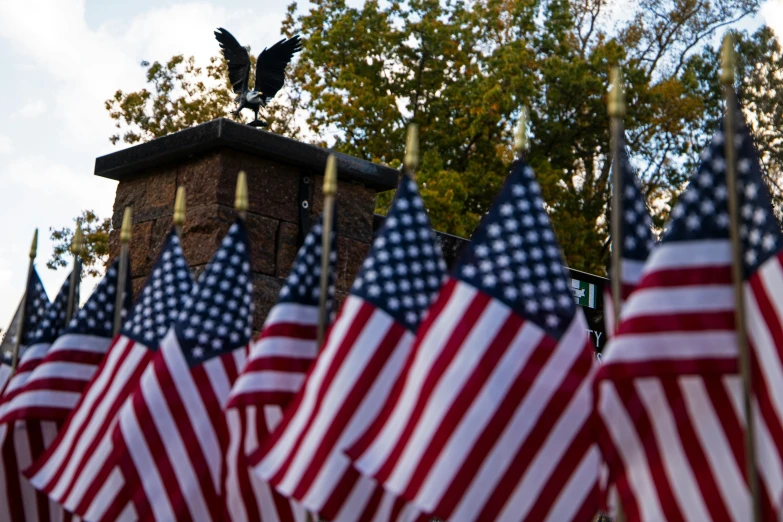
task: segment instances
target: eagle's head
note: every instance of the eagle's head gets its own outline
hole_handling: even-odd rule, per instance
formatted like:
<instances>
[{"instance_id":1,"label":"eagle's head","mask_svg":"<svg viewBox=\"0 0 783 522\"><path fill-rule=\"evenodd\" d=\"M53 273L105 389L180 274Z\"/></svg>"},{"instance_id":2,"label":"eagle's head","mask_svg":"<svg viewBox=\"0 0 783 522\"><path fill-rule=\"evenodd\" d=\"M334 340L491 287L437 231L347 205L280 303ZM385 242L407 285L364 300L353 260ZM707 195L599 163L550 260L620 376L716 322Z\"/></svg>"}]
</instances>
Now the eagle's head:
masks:
<instances>
[{"instance_id":1,"label":"eagle's head","mask_svg":"<svg viewBox=\"0 0 783 522\"><path fill-rule=\"evenodd\" d=\"M263 103L263 98L261 93L255 90L247 91L246 98L247 102L254 105L261 104Z\"/></svg>"}]
</instances>

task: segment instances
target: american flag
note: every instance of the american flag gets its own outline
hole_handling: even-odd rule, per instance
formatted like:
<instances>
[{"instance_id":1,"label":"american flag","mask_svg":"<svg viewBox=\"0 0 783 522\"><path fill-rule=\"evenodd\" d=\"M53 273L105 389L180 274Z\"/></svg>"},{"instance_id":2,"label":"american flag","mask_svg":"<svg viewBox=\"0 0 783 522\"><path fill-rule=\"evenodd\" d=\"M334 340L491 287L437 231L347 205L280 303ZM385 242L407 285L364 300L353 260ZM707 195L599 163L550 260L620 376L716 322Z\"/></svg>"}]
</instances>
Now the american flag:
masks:
<instances>
[{"instance_id":1,"label":"american flag","mask_svg":"<svg viewBox=\"0 0 783 522\"><path fill-rule=\"evenodd\" d=\"M33 486L47 494L70 511L92 521L116 519L126 507L127 500L122 493L124 482L120 470L108 465L109 458L113 449L112 434L120 407L124 404L159 345L160 341L176 319L193 286L193 282L176 233L171 231L134 307L82 397L52 445L27 473Z\"/></svg>"},{"instance_id":2,"label":"american flag","mask_svg":"<svg viewBox=\"0 0 783 522\"><path fill-rule=\"evenodd\" d=\"M390 390L412 345L414 334L445 277L446 267L415 182L405 174L383 225L379 232L346 300L302 389L286 412L278 428L250 459L258 475L269 482L281 493L298 501L308 509L328 520L410 520L417 515L372 481L359 475L341 451L374 419Z\"/></svg>"},{"instance_id":3,"label":"american flag","mask_svg":"<svg viewBox=\"0 0 783 522\"><path fill-rule=\"evenodd\" d=\"M126 492L133 501L140 520L170 521L174 520L223 521L224 511L222 484L224 452L227 442L227 428L223 410L232 385L245 361L249 342L252 334L253 288L247 231L243 221L238 220L229 230L216 253L194 287L175 324L162 339L159 350L153 357L132 394L132 399L122 406L113 434L115 463L120 466L126 482Z\"/></svg>"},{"instance_id":4,"label":"american flag","mask_svg":"<svg viewBox=\"0 0 783 522\"><path fill-rule=\"evenodd\" d=\"M117 262L115 262L95 289L83 308L77 312L65 330L54 342L27 378L23 386L16 391L13 398L6 403L0 416L0 424L23 420L64 421L79 399L84 388L90 380L109 347L113 334L113 321L118 278ZM130 303L130 281L128 277L127 286L124 314ZM39 458L40 453L33 457Z\"/></svg>"},{"instance_id":5,"label":"american flag","mask_svg":"<svg viewBox=\"0 0 783 522\"><path fill-rule=\"evenodd\" d=\"M318 323L323 227L321 217L308 233L281 291L277 303L270 311L259 338L253 343L247 362L233 388L226 409L226 414L230 435L226 461L227 472L225 487L228 518L234 522L262 520L266 522L305 520L306 515L301 507L278 494L267 484L250 473L246 456L257 449L260 443L278 424L284 409L300 389L307 373L318 352L316 336ZM331 232L327 316L331 317L332 301L334 294L334 267L337 257L336 233Z\"/></svg>"},{"instance_id":6,"label":"american flag","mask_svg":"<svg viewBox=\"0 0 783 522\"><path fill-rule=\"evenodd\" d=\"M724 133L720 129L702 155L702 162L676 205L661 243L653 252L645 265L640 283L622 310L621 322L596 380L598 410L602 423L600 443L628 521L677 520L751 520L751 504L746 482L742 388L739 377L729 234ZM783 489L783 423L783 368L779 346L783 346L783 295L782 236L762 178L755 147L740 114L733 144L736 149L746 320L754 368L756 443L764 520L776 520Z\"/></svg>"},{"instance_id":7,"label":"american flag","mask_svg":"<svg viewBox=\"0 0 783 522\"><path fill-rule=\"evenodd\" d=\"M57 424L49 421L42 422L32 421L0 425L0 442L2 449L0 456L0 520L15 522L54 522L62 519L64 515L61 507L48 500L46 496L35 491L20 473L32 464L35 455L40 454L53 440L57 430ZM29 376L40 362L55 339L60 336L66 326L66 313L70 282L70 275L65 281L54 301L47 306L45 313L34 332L29 339L29 345L21 357L16 371L6 385L0 404L0 412L4 412L8 405L23 387Z\"/></svg>"},{"instance_id":8,"label":"american flag","mask_svg":"<svg viewBox=\"0 0 783 522\"><path fill-rule=\"evenodd\" d=\"M595 354L585 332L587 322L573 300L561 255L530 166L517 160L496 201L481 222L419 330L401 378L376 421L347 452L359 470L424 511L451 521L524 520L587 521L598 511L597 478L599 455L593 432L591 370Z\"/></svg>"},{"instance_id":9,"label":"american flag","mask_svg":"<svg viewBox=\"0 0 783 522\"><path fill-rule=\"evenodd\" d=\"M44 288L36 269L34 267L27 283L25 306L24 323L21 328L22 336L19 348L18 356L21 357L30 342L38 324L43 318L49 303L49 299ZM19 323L22 309L21 301L11 323L5 332L5 336L0 344L0 390L2 390L12 373L11 367L13 360L14 346L18 336L20 327Z\"/></svg>"},{"instance_id":10,"label":"american flag","mask_svg":"<svg viewBox=\"0 0 783 522\"><path fill-rule=\"evenodd\" d=\"M640 280L644 263L655 245L656 240L652 230L652 219L638 178L630 163L624 142L621 142L620 166L623 186L622 201L622 215L621 236L618 240L622 245L621 276L621 304L625 302ZM614 305L611 293L611 286L607 285L605 290L604 307L605 328L609 336L614 334L614 322L615 316Z\"/></svg>"}]
</instances>

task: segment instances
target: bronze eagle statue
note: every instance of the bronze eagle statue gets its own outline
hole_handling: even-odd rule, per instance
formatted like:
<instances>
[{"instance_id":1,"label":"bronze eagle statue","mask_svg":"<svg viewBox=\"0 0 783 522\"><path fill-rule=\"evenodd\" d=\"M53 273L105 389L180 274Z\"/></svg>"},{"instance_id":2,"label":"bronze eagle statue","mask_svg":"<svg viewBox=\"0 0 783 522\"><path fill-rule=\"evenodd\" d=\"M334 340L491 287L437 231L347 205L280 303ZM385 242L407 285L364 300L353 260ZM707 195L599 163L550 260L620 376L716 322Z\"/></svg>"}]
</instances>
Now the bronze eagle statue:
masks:
<instances>
[{"instance_id":1,"label":"bronze eagle statue","mask_svg":"<svg viewBox=\"0 0 783 522\"><path fill-rule=\"evenodd\" d=\"M302 45L301 38L297 35L288 39L283 39L272 46L263 50L257 58L254 88L250 89L249 85L251 62L247 48L241 46L234 36L223 28L218 28L214 33L215 37L219 43L223 54L228 64L229 80L232 85L233 90L237 95L235 101L239 104L233 115L238 116L243 109L248 108L254 111L255 117L250 126L266 126L266 123L258 119L259 108L265 107L267 103L283 87L285 79L285 70L295 53L301 51Z\"/></svg>"}]
</instances>

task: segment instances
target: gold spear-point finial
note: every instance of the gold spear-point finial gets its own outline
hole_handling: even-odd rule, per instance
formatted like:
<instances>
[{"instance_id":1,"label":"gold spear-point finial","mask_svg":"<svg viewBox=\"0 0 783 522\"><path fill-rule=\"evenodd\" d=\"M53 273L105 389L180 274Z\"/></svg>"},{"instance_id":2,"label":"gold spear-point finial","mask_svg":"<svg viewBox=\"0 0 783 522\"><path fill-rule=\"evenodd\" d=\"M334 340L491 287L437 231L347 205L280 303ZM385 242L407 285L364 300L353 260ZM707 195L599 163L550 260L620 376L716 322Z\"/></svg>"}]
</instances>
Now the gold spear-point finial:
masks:
<instances>
[{"instance_id":1,"label":"gold spear-point finial","mask_svg":"<svg viewBox=\"0 0 783 522\"><path fill-rule=\"evenodd\" d=\"M124 244L128 244L131 238L132 218L132 211L131 207L126 207L124 213L121 229L120 236L120 242Z\"/></svg>"},{"instance_id":2,"label":"gold spear-point finial","mask_svg":"<svg viewBox=\"0 0 783 522\"><path fill-rule=\"evenodd\" d=\"M185 218L185 204L186 206L185 197L185 187L180 185L177 189L173 217L173 222L175 226L180 227L184 226Z\"/></svg>"},{"instance_id":3,"label":"gold spear-point finial","mask_svg":"<svg viewBox=\"0 0 783 522\"><path fill-rule=\"evenodd\" d=\"M612 85L612 89L609 94L608 107L608 113L611 118L624 118L626 109L625 95L621 71L619 67L613 67L610 72L610 80Z\"/></svg>"},{"instance_id":4,"label":"gold spear-point finial","mask_svg":"<svg viewBox=\"0 0 783 522\"><path fill-rule=\"evenodd\" d=\"M720 80L723 85L733 85L735 80L735 62L734 43L731 33L728 32L724 35L721 52L721 67Z\"/></svg>"},{"instance_id":5,"label":"gold spear-point finial","mask_svg":"<svg viewBox=\"0 0 783 522\"><path fill-rule=\"evenodd\" d=\"M238 174L236 189L235 209L239 216L244 219L249 206L248 197L248 191L247 180L245 171L240 171Z\"/></svg>"},{"instance_id":6,"label":"gold spear-point finial","mask_svg":"<svg viewBox=\"0 0 783 522\"><path fill-rule=\"evenodd\" d=\"M520 156L527 152L529 145L527 130L529 117L529 112L527 107L522 107L518 125L515 135L515 140L514 144L515 152Z\"/></svg>"},{"instance_id":7,"label":"gold spear-point finial","mask_svg":"<svg viewBox=\"0 0 783 522\"><path fill-rule=\"evenodd\" d=\"M79 256L82 254L83 244L83 235L81 221L78 219L71 245L71 251L75 256Z\"/></svg>"},{"instance_id":8,"label":"gold spear-point finial","mask_svg":"<svg viewBox=\"0 0 783 522\"><path fill-rule=\"evenodd\" d=\"M34 232L34 235L32 241L30 250L29 255L30 260L36 259L35 258L37 254L38 234L38 229L36 228Z\"/></svg>"},{"instance_id":9,"label":"gold spear-point finial","mask_svg":"<svg viewBox=\"0 0 783 522\"><path fill-rule=\"evenodd\" d=\"M337 158L332 154L330 154L327 159L323 187L323 193L325 196L337 194Z\"/></svg>"},{"instance_id":10,"label":"gold spear-point finial","mask_svg":"<svg viewBox=\"0 0 783 522\"><path fill-rule=\"evenodd\" d=\"M407 131L406 144L406 148L404 162L404 166L408 172L412 174L419 167L419 126L415 123L409 123Z\"/></svg>"}]
</instances>

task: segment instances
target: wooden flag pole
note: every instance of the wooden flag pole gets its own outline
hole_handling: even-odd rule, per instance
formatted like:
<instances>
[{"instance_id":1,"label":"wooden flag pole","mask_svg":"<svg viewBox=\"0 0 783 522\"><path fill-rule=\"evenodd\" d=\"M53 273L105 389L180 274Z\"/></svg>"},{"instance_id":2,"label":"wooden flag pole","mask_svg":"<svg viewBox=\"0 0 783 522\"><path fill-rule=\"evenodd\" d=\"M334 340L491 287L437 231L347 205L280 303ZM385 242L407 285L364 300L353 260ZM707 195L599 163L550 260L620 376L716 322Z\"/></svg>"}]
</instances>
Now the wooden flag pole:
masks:
<instances>
[{"instance_id":1,"label":"wooden flag pole","mask_svg":"<svg viewBox=\"0 0 783 522\"><path fill-rule=\"evenodd\" d=\"M522 107L518 126L515 134L514 149L519 159L524 159L529 149L529 140L527 131L529 118L529 112L527 107Z\"/></svg>"},{"instance_id":2,"label":"wooden flag pole","mask_svg":"<svg viewBox=\"0 0 783 522\"><path fill-rule=\"evenodd\" d=\"M180 185L177 189L173 217L173 221L176 233L181 239L185 218L185 210L186 206L185 197L185 187Z\"/></svg>"},{"instance_id":3,"label":"wooden flag pole","mask_svg":"<svg viewBox=\"0 0 783 522\"><path fill-rule=\"evenodd\" d=\"M38 230L36 227L34 234L29 254L29 262L25 290L22 300L19 315L19 321L13 347L11 370L11 376L15 372L18 362L20 347L23 340L24 333L24 327L27 301L29 297L29 289L34 267L34 261L37 254Z\"/></svg>"},{"instance_id":4,"label":"wooden flag pole","mask_svg":"<svg viewBox=\"0 0 783 522\"><path fill-rule=\"evenodd\" d=\"M624 118L626 110L624 87L622 83L622 75L619 67L612 67L610 74L610 79L612 86L608 100L608 114L610 118L612 166L612 178L613 188L611 214L612 257L611 262L611 277L610 281L612 293L615 333L619 325L622 305L622 240L622 212L623 177L621 166L621 147L624 131ZM622 504L618 493L615 518L616 522L625 522L626 518Z\"/></svg>"},{"instance_id":5,"label":"wooden flag pole","mask_svg":"<svg viewBox=\"0 0 783 522\"><path fill-rule=\"evenodd\" d=\"M125 297L125 290L128 278L129 243L131 238L132 216L132 212L131 207L126 207L124 213L120 234L120 246L119 261L116 292L115 295L115 304L113 330L114 336L120 331L122 324L122 314Z\"/></svg>"},{"instance_id":6,"label":"wooden flag pole","mask_svg":"<svg viewBox=\"0 0 783 522\"><path fill-rule=\"evenodd\" d=\"M613 188L611 214L612 255L611 270L611 285L614 313L614 324L615 332L619 324L622 302L622 240L622 207L623 179L621 165L621 144L624 132L625 100L624 91L621 78L621 70L617 67L613 67L610 74L612 89L609 94L608 107L608 113L610 117L611 131L612 174Z\"/></svg>"},{"instance_id":7,"label":"wooden flag pole","mask_svg":"<svg viewBox=\"0 0 783 522\"><path fill-rule=\"evenodd\" d=\"M415 179L415 172L419 165L420 158L419 151L419 125L415 123L410 123L407 128L405 156L403 163L403 168L412 179Z\"/></svg>"},{"instance_id":8,"label":"wooden flag pole","mask_svg":"<svg viewBox=\"0 0 783 522\"><path fill-rule=\"evenodd\" d=\"M750 356L748 346L745 320L744 281L742 254L742 244L740 236L738 191L740 190L736 173L736 158L735 139L736 117L738 109L736 94L734 90L735 72L735 63L732 36L728 32L723 39L721 58L722 65L720 78L723 89L723 96L726 104L724 122L724 143L729 213L730 217L730 233L732 249L732 275L735 299L735 314L740 372L743 386L743 399L746 427L745 436L746 469L751 497L752 521L761 522L761 511L756 459L754 414L752 406L753 393Z\"/></svg>"},{"instance_id":9,"label":"wooden flag pole","mask_svg":"<svg viewBox=\"0 0 783 522\"><path fill-rule=\"evenodd\" d=\"M81 225L81 221L77 221L77 225L70 248L74 258L74 265L70 277L70 281L66 315L66 325L70 322L78 306L76 302L77 290L76 288L80 281L81 269L81 262L80 257L83 252L83 235Z\"/></svg>"},{"instance_id":10,"label":"wooden flag pole","mask_svg":"<svg viewBox=\"0 0 783 522\"><path fill-rule=\"evenodd\" d=\"M317 346L320 351L323 344L328 318L327 313L329 270L329 260L331 253L331 239L335 200L337 189L337 161L335 155L329 155L324 176L323 191L324 203L322 225L322 243L319 300L319 310L317 330Z\"/></svg>"},{"instance_id":11,"label":"wooden flag pole","mask_svg":"<svg viewBox=\"0 0 783 522\"><path fill-rule=\"evenodd\" d=\"M245 171L240 171L238 174L237 180L235 202L235 210L237 214L242 220L246 220L248 207L249 205L247 180Z\"/></svg>"}]
</instances>

